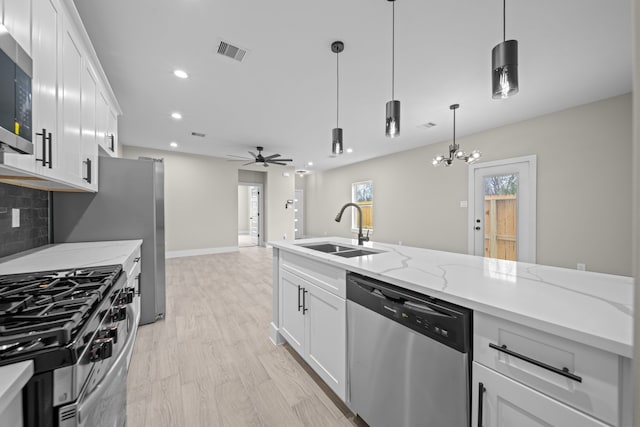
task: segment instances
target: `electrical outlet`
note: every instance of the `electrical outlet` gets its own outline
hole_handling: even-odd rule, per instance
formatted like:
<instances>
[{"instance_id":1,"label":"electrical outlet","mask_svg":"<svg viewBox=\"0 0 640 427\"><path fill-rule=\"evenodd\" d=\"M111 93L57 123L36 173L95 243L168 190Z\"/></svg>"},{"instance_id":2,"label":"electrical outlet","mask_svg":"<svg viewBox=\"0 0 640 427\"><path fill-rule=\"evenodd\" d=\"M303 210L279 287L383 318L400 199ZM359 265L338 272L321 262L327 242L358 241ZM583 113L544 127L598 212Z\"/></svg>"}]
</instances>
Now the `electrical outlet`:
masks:
<instances>
[{"instance_id":1,"label":"electrical outlet","mask_svg":"<svg viewBox=\"0 0 640 427\"><path fill-rule=\"evenodd\" d=\"M578 263L577 266L577 270L582 271L586 271L586 264L584 263Z\"/></svg>"},{"instance_id":2,"label":"electrical outlet","mask_svg":"<svg viewBox=\"0 0 640 427\"><path fill-rule=\"evenodd\" d=\"M20 210L18 209L13 208L12 211L12 228L16 228L20 227Z\"/></svg>"}]
</instances>

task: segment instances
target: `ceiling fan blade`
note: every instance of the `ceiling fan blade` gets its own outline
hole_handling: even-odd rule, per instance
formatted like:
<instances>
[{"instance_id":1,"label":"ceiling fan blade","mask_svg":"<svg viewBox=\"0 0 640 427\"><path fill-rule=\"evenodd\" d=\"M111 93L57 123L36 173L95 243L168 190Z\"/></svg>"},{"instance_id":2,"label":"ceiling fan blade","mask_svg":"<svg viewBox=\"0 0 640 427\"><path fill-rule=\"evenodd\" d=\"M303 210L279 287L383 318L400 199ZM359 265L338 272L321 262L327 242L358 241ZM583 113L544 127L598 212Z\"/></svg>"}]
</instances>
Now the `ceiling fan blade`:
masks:
<instances>
[{"instance_id":1,"label":"ceiling fan blade","mask_svg":"<svg viewBox=\"0 0 640 427\"><path fill-rule=\"evenodd\" d=\"M255 161L251 161L251 162L246 163L241 166L245 166L257 163Z\"/></svg>"},{"instance_id":2,"label":"ceiling fan blade","mask_svg":"<svg viewBox=\"0 0 640 427\"><path fill-rule=\"evenodd\" d=\"M274 155L265 156L264 159L266 160L270 160L280 156L280 154L272 154Z\"/></svg>"},{"instance_id":3,"label":"ceiling fan blade","mask_svg":"<svg viewBox=\"0 0 640 427\"><path fill-rule=\"evenodd\" d=\"M278 165L287 165L286 163L282 163L278 161L270 161L267 163ZM267 164L266 162L265 165Z\"/></svg>"},{"instance_id":4,"label":"ceiling fan blade","mask_svg":"<svg viewBox=\"0 0 640 427\"><path fill-rule=\"evenodd\" d=\"M229 155L226 156L229 157L233 157L244 160L251 160L251 159L246 157L246 156Z\"/></svg>"},{"instance_id":5,"label":"ceiling fan blade","mask_svg":"<svg viewBox=\"0 0 640 427\"><path fill-rule=\"evenodd\" d=\"M290 159L282 159L278 158L280 159L273 159L280 162L289 162L294 160Z\"/></svg>"},{"instance_id":6,"label":"ceiling fan blade","mask_svg":"<svg viewBox=\"0 0 640 427\"><path fill-rule=\"evenodd\" d=\"M252 152L250 151L247 152L250 154L255 158L259 157L258 156Z\"/></svg>"}]
</instances>

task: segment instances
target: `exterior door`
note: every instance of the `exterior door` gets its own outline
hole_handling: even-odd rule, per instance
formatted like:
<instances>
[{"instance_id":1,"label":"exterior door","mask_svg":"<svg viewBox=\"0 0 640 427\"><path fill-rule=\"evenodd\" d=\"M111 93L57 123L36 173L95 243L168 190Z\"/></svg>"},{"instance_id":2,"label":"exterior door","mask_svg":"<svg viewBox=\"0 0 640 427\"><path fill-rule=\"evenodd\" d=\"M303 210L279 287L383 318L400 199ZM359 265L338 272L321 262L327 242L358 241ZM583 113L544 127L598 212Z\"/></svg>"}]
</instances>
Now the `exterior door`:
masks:
<instances>
[{"instance_id":1,"label":"exterior door","mask_svg":"<svg viewBox=\"0 0 640 427\"><path fill-rule=\"evenodd\" d=\"M469 167L469 200L471 204L469 208L469 254L493 258L535 263L536 255L536 156L529 156L501 161L474 164Z\"/></svg>"},{"instance_id":2,"label":"exterior door","mask_svg":"<svg viewBox=\"0 0 640 427\"><path fill-rule=\"evenodd\" d=\"M249 189L249 233L252 246L253 245L259 245L259 237L260 232L259 227L259 219L260 214L259 205L259 194L260 196L259 188L252 185Z\"/></svg>"}]
</instances>

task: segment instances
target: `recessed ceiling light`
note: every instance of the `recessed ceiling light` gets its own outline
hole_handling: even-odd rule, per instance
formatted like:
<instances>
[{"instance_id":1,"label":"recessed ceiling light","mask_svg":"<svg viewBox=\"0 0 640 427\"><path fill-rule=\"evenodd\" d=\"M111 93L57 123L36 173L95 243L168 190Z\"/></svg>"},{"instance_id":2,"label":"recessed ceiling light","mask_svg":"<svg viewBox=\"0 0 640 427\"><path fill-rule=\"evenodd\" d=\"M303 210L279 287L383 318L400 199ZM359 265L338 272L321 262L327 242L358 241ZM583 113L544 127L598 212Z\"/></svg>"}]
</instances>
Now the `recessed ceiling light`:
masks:
<instances>
[{"instance_id":1,"label":"recessed ceiling light","mask_svg":"<svg viewBox=\"0 0 640 427\"><path fill-rule=\"evenodd\" d=\"M176 142L171 142L170 145L172 148L176 148L178 147L178 143Z\"/></svg>"},{"instance_id":2,"label":"recessed ceiling light","mask_svg":"<svg viewBox=\"0 0 640 427\"><path fill-rule=\"evenodd\" d=\"M351 148L347 148L346 151L348 153L352 153L353 151L353 149Z\"/></svg>"},{"instance_id":3,"label":"recessed ceiling light","mask_svg":"<svg viewBox=\"0 0 640 427\"><path fill-rule=\"evenodd\" d=\"M307 166L313 166L313 162L309 161L307 164Z\"/></svg>"},{"instance_id":4,"label":"recessed ceiling light","mask_svg":"<svg viewBox=\"0 0 640 427\"><path fill-rule=\"evenodd\" d=\"M188 78L188 74L185 71L177 69L178 70L174 70L174 75L179 78L184 79Z\"/></svg>"},{"instance_id":5,"label":"recessed ceiling light","mask_svg":"<svg viewBox=\"0 0 640 427\"><path fill-rule=\"evenodd\" d=\"M173 112L171 115L171 117L177 120L182 119L182 114L178 112Z\"/></svg>"}]
</instances>

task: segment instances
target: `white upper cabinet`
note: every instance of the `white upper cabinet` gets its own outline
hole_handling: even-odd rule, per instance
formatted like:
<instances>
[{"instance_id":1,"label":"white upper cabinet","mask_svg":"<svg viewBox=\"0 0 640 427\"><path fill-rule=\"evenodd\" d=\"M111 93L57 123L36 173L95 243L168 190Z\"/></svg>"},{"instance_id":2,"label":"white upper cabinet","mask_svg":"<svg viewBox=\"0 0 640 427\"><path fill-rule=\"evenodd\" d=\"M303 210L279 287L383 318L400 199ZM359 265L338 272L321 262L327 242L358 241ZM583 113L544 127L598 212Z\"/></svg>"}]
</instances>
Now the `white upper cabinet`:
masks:
<instances>
[{"instance_id":1,"label":"white upper cabinet","mask_svg":"<svg viewBox=\"0 0 640 427\"><path fill-rule=\"evenodd\" d=\"M96 92L96 80L88 63L84 64L82 78L81 107L82 115L81 128L82 150L82 178L88 186L96 190L98 189L97 182L97 175L96 171L98 156L98 146L96 138L96 109L97 105Z\"/></svg>"},{"instance_id":2,"label":"white upper cabinet","mask_svg":"<svg viewBox=\"0 0 640 427\"><path fill-rule=\"evenodd\" d=\"M72 0L0 0L0 8L2 21L12 35L32 57L33 63L32 96L33 102L32 121L34 153L30 155L7 153L0 167L0 181L46 190L98 191L98 145L102 146L105 153L113 156L117 155L117 123L119 107L94 51Z\"/></svg>"},{"instance_id":3,"label":"white upper cabinet","mask_svg":"<svg viewBox=\"0 0 640 427\"><path fill-rule=\"evenodd\" d=\"M4 0L4 12L3 23L13 37L27 53L31 54L31 1L27 0Z\"/></svg>"},{"instance_id":4,"label":"white upper cabinet","mask_svg":"<svg viewBox=\"0 0 640 427\"><path fill-rule=\"evenodd\" d=\"M38 59L34 61L32 86L33 108L33 121L34 165L38 173L48 176L55 176L55 170L49 160L52 156L57 159L58 131L58 94L59 56L58 35L61 21L59 5L56 0L33 0L32 31L32 55Z\"/></svg>"}]
</instances>

